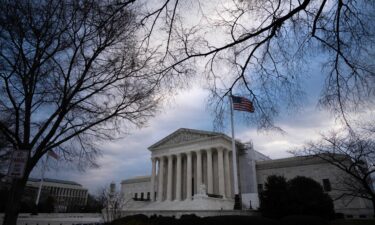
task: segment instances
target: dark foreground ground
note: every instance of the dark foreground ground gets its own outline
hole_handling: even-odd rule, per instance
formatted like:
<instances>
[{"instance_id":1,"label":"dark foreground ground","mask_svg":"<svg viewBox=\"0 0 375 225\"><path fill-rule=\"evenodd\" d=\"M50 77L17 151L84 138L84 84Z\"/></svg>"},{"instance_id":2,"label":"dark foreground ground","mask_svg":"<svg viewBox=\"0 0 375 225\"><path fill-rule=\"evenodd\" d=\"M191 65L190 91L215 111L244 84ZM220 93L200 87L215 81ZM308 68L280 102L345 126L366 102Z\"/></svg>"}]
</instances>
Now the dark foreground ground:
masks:
<instances>
[{"instance_id":1,"label":"dark foreground ground","mask_svg":"<svg viewBox=\"0 0 375 225\"><path fill-rule=\"evenodd\" d=\"M262 217L258 216L223 216L200 218L194 215L187 215L183 216L179 219L175 219L174 217L158 217L154 216L150 218L146 216L142 215L136 215L119 219L112 222L111 225L375 225L375 220L346 220L342 219L330 221L322 218L311 216L290 216L277 220Z\"/></svg>"}]
</instances>

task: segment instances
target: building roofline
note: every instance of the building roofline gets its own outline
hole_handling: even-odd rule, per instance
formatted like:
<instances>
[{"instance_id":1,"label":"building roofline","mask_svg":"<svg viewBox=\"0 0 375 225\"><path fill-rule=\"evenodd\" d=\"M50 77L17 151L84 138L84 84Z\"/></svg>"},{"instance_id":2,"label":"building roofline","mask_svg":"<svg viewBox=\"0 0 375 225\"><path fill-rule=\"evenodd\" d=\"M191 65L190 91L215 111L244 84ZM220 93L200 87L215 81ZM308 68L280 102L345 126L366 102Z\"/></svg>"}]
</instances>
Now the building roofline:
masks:
<instances>
[{"instance_id":1,"label":"building roofline","mask_svg":"<svg viewBox=\"0 0 375 225\"><path fill-rule=\"evenodd\" d=\"M323 159L323 156L309 155L307 156L296 156L278 159L261 161L257 161L256 164L256 168L259 169L282 168L287 167L301 166L315 164L325 164L330 163L328 161ZM339 158L340 157L343 157L343 161L346 158L342 155L337 154Z\"/></svg>"},{"instance_id":2,"label":"building roofline","mask_svg":"<svg viewBox=\"0 0 375 225\"><path fill-rule=\"evenodd\" d=\"M82 187L82 185L76 182L72 181L63 180L47 178L45 178L44 177L43 182L55 183L62 184L72 185ZM39 182L42 180L39 178L29 178L28 181L33 182Z\"/></svg>"},{"instance_id":3,"label":"building roofline","mask_svg":"<svg viewBox=\"0 0 375 225\"><path fill-rule=\"evenodd\" d=\"M158 148L159 145L168 140L176 134L180 132L184 132L185 131L195 133L210 135L209 137L201 138L194 140L192 140L185 142L175 144L171 144L164 147L172 147L182 145L184 145L188 143L193 143L208 139L221 137L229 141L231 141L231 137L223 133L218 132L208 131L193 129L183 128L179 128L179 129L170 134L152 145L147 149L151 151L155 150L163 148ZM236 139L236 145L240 148L238 149L243 149L242 145L243 146L244 144L237 140Z\"/></svg>"},{"instance_id":4,"label":"building roofline","mask_svg":"<svg viewBox=\"0 0 375 225\"><path fill-rule=\"evenodd\" d=\"M164 142L168 140L176 134L180 132L186 131L189 132L204 134L213 136L217 136L221 135L221 133L208 131L199 130L195 129L183 128L179 128L173 132L155 143L148 147L149 150L156 148L156 146L157 146Z\"/></svg>"},{"instance_id":5,"label":"building roofline","mask_svg":"<svg viewBox=\"0 0 375 225\"><path fill-rule=\"evenodd\" d=\"M124 180L120 183L123 184L128 184L133 183L146 182L151 180L151 176L136 176L138 177L134 177L127 179Z\"/></svg>"}]
</instances>

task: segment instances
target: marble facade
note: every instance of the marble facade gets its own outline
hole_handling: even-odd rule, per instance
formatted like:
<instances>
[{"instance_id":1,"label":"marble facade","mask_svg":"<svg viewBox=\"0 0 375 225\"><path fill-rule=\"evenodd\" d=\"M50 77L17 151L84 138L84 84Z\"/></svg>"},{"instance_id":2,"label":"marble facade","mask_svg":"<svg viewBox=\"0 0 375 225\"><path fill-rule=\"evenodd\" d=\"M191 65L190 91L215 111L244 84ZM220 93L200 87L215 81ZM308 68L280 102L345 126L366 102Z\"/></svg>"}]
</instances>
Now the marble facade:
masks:
<instances>
[{"instance_id":1,"label":"marble facade","mask_svg":"<svg viewBox=\"0 0 375 225\"><path fill-rule=\"evenodd\" d=\"M233 200L233 172L231 142L220 133L200 131L187 129L180 129L148 148L151 152L152 168L150 191L151 195L151 201L163 202L166 201L185 202L182 207L193 208L198 207L193 204L199 201L201 205L211 205L213 209L232 208ZM194 203L189 201L195 201Z\"/></svg>"},{"instance_id":2,"label":"marble facade","mask_svg":"<svg viewBox=\"0 0 375 225\"><path fill-rule=\"evenodd\" d=\"M145 209L164 208L167 210L179 208L184 209L196 209L198 208L216 210L227 209L233 209L234 199L233 156L231 141L229 137L221 133L196 130L182 128L149 147L151 154L152 169L148 187L149 191L144 196L150 196L148 205L143 202L133 203L132 208L140 208ZM122 182L130 188L122 191L128 194L127 198L134 198L130 191L133 187L129 183L137 183L138 179L130 180ZM237 141L237 151L241 152L243 145Z\"/></svg>"},{"instance_id":3,"label":"marble facade","mask_svg":"<svg viewBox=\"0 0 375 225\"><path fill-rule=\"evenodd\" d=\"M151 187L150 191L151 195L151 200L164 201L170 201L174 200L179 201L192 199L194 194L198 194L198 191L203 184L206 189L207 194L213 194L223 196L223 198L233 198L232 188L233 184L231 159L232 155L232 151L226 148L220 146L216 146L205 149L185 149L180 152L176 152L170 151L161 153L157 151L152 157L152 164Z\"/></svg>"}]
</instances>

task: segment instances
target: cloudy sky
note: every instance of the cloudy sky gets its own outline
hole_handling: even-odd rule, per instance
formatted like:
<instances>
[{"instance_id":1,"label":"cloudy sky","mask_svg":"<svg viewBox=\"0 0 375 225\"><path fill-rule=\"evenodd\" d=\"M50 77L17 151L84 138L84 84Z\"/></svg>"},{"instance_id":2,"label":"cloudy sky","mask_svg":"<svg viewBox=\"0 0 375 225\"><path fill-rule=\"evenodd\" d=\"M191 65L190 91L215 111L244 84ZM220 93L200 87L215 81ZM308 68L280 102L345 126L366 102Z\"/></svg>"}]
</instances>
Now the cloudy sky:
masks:
<instances>
[{"instance_id":1,"label":"cloudy sky","mask_svg":"<svg viewBox=\"0 0 375 225\"><path fill-rule=\"evenodd\" d=\"M78 182L89 189L91 193L95 193L102 187L113 181L120 185L121 180L136 176L151 174L151 168L150 153L147 148L154 143L178 129L183 128L199 129L210 131L213 129L213 118L207 107L207 103L208 91L202 86L194 83L191 88L183 90L150 121L146 127L138 130L134 130L126 137L118 141L105 143L102 147L102 157L98 158L99 168L91 169L84 171L79 171L72 169L51 169L46 173L46 177L70 180ZM331 129L338 125L329 113L321 110L317 106L317 100L322 80L317 76L310 76L313 77L306 81L306 96L303 106L300 110L282 114L280 117L276 118L276 125L280 126L286 133L271 132L258 132L255 127L245 126L240 126L239 123L235 123L236 131L236 138L242 141L252 141L256 150L274 159L291 156L288 150L299 148L307 141L318 138L320 133ZM32 174L33 177L40 177L40 166ZM223 131L229 135L230 133L230 125ZM245 112L235 112L235 116L240 114Z\"/></svg>"},{"instance_id":2,"label":"cloudy sky","mask_svg":"<svg viewBox=\"0 0 375 225\"><path fill-rule=\"evenodd\" d=\"M46 177L76 181L94 193L100 188L114 181L119 186L121 181L134 176L147 175L151 174L151 166L150 153L147 148L161 139L180 128L186 128L213 131L213 117L207 107L208 92L202 82L195 81L189 88L183 90L153 118L149 122L146 127L138 130L133 130L129 135L118 141L105 143L102 147L102 155L98 160L99 168L78 171L73 169L51 169L46 173ZM310 78L303 81L303 88L306 93L302 106L298 111L285 112L275 119L276 125L283 129L285 133L269 132L258 132L254 126L240 126L239 120L235 125L236 138L242 141L252 141L256 150L274 159L291 156L288 150L301 148L305 142L319 138L320 133L329 131L339 125L328 112L319 109L317 103L324 80L317 62L310 65ZM40 166L33 171L32 176L37 178L41 175ZM227 122L228 126L224 129L224 133L230 134L229 120ZM245 112L235 112L236 117Z\"/></svg>"}]
</instances>

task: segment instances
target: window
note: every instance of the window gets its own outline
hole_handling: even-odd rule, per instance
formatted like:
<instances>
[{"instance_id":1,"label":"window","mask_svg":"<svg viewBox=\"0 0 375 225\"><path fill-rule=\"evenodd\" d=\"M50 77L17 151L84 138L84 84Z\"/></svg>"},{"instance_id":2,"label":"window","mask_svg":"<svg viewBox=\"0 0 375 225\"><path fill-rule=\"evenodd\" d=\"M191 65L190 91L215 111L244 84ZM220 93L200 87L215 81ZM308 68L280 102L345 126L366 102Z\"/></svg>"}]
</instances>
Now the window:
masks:
<instances>
[{"instance_id":1,"label":"window","mask_svg":"<svg viewBox=\"0 0 375 225\"><path fill-rule=\"evenodd\" d=\"M262 192L263 190L263 184L258 184L258 192Z\"/></svg>"},{"instance_id":2,"label":"window","mask_svg":"<svg viewBox=\"0 0 375 225\"><path fill-rule=\"evenodd\" d=\"M147 192L147 198L149 201L150 197L150 192Z\"/></svg>"},{"instance_id":3,"label":"window","mask_svg":"<svg viewBox=\"0 0 375 225\"><path fill-rule=\"evenodd\" d=\"M325 192L327 192L331 191L331 185L329 179L323 179L323 188Z\"/></svg>"},{"instance_id":4,"label":"window","mask_svg":"<svg viewBox=\"0 0 375 225\"><path fill-rule=\"evenodd\" d=\"M141 196L141 200L145 199L144 198L144 193L142 191Z\"/></svg>"},{"instance_id":5,"label":"window","mask_svg":"<svg viewBox=\"0 0 375 225\"><path fill-rule=\"evenodd\" d=\"M135 193L134 198L137 199L138 197L138 193Z\"/></svg>"}]
</instances>

